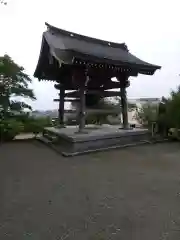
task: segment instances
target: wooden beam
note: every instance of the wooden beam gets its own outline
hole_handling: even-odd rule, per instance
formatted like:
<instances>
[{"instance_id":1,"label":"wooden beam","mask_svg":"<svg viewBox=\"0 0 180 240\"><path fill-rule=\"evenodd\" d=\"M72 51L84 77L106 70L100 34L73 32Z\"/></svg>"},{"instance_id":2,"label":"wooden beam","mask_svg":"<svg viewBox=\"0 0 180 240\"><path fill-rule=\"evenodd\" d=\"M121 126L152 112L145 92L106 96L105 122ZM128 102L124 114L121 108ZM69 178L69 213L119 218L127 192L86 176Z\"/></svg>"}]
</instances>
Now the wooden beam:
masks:
<instances>
[{"instance_id":1,"label":"wooden beam","mask_svg":"<svg viewBox=\"0 0 180 240\"><path fill-rule=\"evenodd\" d=\"M109 89L120 88L120 83L118 82L111 82L113 81L107 83L101 88L105 90Z\"/></svg>"},{"instance_id":2,"label":"wooden beam","mask_svg":"<svg viewBox=\"0 0 180 240\"><path fill-rule=\"evenodd\" d=\"M79 102L79 99L75 98L65 98L64 101L67 102ZM53 99L54 102L59 102L61 100L57 99Z\"/></svg>"},{"instance_id":3,"label":"wooden beam","mask_svg":"<svg viewBox=\"0 0 180 240\"><path fill-rule=\"evenodd\" d=\"M65 98L65 102L79 102L80 100L81 99L73 98Z\"/></svg>"},{"instance_id":4,"label":"wooden beam","mask_svg":"<svg viewBox=\"0 0 180 240\"><path fill-rule=\"evenodd\" d=\"M86 93L87 95L91 94L95 94L100 95L104 97L108 97L119 96L119 92L117 91L107 91L91 90L87 90ZM71 92L67 93L66 92L65 97L74 98L78 98L79 96L79 92L75 91Z\"/></svg>"},{"instance_id":5,"label":"wooden beam","mask_svg":"<svg viewBox=\"0 0 180 240\"><path fill-rule=\"evenodd\" d=\"M75 90L76 91L68 92L65 93L65 97L74 98L80 97L79 96L79 92Z\"/></svg>"},{"instance_id":6,"label":"wooden beam","mask_svg":"<svg viewBox=\"0 0 180 240\"><path fill-rule=\"evenodd\" d=\"M86 115L97 114L117 114L121 113L121 108L119 107L116 108L115 106L114 109L87 109L86 111Z\"/></svg>"},{"instance_id":7,"label":"wooden beam","mask_svg":"<svg viewBox=\"0 0 180 240\"><path fill-rule=\"evenodd\" d=\"M104 83L100 82L99 81L99 86L97 83L96 87L92 85L93 86L88 86L88 89L94 90L102 88L100 89L104 90L116 88L120 88L120 84L119 82L115 82L109 81L110 82L105 82L103 87L99 87ZM75 88L73 86L67 85L65 87L66 90L74 90ZM55 84L54 85L55 89L59 90L61 86L61 84L57 83ZM98 83L98 78L97 81Z\"/></svg>"},{"instance_id":8,"label":"wooden beam","mask_svg":"<svg viewBox=\"0 0 180 240\"><path fill-rule=\"evenodd\" d=\"M75 88L75 87L68 84L69 85L65 85L64 84L65 90L76 90L79 88ZM61 86L61 84L57 83L55 84L54 85L55 89L59 90Z\"/></svg>"}]
</instances>

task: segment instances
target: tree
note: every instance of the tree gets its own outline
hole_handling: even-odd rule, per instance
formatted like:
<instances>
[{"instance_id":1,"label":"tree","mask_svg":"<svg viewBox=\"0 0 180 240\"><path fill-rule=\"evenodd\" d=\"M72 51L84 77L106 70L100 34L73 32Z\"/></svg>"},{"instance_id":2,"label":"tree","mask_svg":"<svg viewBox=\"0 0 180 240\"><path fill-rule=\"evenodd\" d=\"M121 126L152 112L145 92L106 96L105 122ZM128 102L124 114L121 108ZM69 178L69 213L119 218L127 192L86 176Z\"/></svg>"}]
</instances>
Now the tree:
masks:
<instances>
[{"instance_id":1,"label":"tree","mask_svg":"<svg viewBox=\"0 0 180 240\"><path fill-rule=\"evenodd\" d=\"M144 126L149 128L154 121L155 123L158 119L158 105L148 104L144 104L142 107L138 108L136 106L136 120L141 124Z\"/></svg>"},{"instance_id":2,"label":"tree","mask_svg":"<svg viewBox=\"0 0 180 240\"><path fill-rule=\"evenodd\" d=\"M179 86L176 91L172 91L169 98L166 100L165 104L166 112L165 114L166 120L170 126L171 127L178 128L179 130L180 126L180 86Z\"/></svg>"},{"instance_id":3,"label":"tree","mask_svg":"<svg viewBox=\"0 0 180 240\"><path fill-rule=\"evenodd\" d=\"M177 90L173 91L170 93L170 97L167 98L163 97L162 98L158 106L152 105L150 106L146 105L139 109L137 109L137 120L142 123L142 124L150 127L152 122L156 122L157 124L158 131L159 133L167 136L169 129L174 129L178 131L179 133L180 125L180 87L178 87Z\"/></svg>"},{"instance_id":4,"label":"tree","mask_svg":"<svg viewBox=\"0 0 180 240\"><path fill-rule=\"evenodd\" d=\"M15 110L21 112L24 108L28 108L31 109L31 106L22 101L12 100L12 96L14 100L16 96L17 97L21 96L24 98L28 98L33 100L36 99L34 95L33 90L29 88L29 83L33 82L32 81L30 77L25 73L24 72L24 68L15 63L8 55L4 55L3 57L0 57L0 109L4 118L13 110Z\"/></svg>"}]
</instances>

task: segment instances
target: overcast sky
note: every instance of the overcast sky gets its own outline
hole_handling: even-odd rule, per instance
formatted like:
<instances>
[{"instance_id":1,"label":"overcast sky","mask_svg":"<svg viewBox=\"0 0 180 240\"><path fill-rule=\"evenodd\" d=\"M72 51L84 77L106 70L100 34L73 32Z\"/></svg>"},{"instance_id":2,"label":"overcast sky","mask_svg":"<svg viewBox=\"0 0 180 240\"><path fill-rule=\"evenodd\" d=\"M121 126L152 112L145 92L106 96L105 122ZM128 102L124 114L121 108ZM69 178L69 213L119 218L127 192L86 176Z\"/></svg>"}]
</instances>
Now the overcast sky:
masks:
<instances>
[{"instance_id":1,"label":"overcast sky","mask_svg":"<svg viewBox=\"0 0 180 240\"><path fill-rule=\"evenodd\" d=\"M131 85L128 91L128 98L149 97L160 97L168 94L171 89L175 89L180 83L180 19L180 15L179 11L180 5L177 0L166 1L160 0L122 0L113 0L109 1L105 0L46 0L8 0L8 6L0 5L0 55L7 53L18 63L24 67L29 75L32 77L38 60L41 42L42 32L46 29L45 22L49 23L63 29L106 40L118 42L125 42L128 46L129 50L138 57L148 62L162 66L161 70L156 72L154 76L150 76L140 75L135 78L131 78ZM57 107L57 104L53 103L53 98L56 98L57 92L54 88L52 83L44 82L40 82L36 79L33 79L33 87L38 100L32 104L35 109L53 109Z\"/></svg>"}]
</instances>

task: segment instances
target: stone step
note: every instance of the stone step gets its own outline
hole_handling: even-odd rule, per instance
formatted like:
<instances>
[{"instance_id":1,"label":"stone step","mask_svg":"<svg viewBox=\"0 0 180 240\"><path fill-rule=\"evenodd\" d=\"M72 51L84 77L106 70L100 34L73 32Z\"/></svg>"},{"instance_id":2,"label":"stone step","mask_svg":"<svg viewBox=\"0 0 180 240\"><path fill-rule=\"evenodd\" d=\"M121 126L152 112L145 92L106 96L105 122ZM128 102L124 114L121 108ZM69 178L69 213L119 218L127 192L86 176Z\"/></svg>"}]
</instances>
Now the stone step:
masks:
<instances>
[{"instance_id":1,"label":"stone step","mask_svg":"<svg viewBox=\"0 0 180 240\"><path fill-rule=\"evenodd\" d=\"M49 140L49 141L53 141L52 142L57 140L57 136L50 135L47 133L43 135L44 137L45 138Z\"/></svg>"}]
</instances>

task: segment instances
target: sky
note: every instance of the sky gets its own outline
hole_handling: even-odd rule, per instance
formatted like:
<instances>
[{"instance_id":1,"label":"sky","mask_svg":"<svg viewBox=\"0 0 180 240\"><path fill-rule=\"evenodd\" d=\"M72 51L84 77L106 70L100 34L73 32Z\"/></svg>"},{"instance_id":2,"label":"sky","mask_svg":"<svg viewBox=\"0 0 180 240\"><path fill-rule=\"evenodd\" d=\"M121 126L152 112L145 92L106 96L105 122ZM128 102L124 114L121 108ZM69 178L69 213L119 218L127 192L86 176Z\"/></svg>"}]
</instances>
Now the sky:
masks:
<instances>
[{"instance_id":1,"label":"sky","mask_svg":"<svg viewBox=\"0 0 180 240\"><path fill-rule=\"evenodd\" d=\"M57 92L54 88L52 83L48 82L40 82L33 77L34 72L38 60L41 44L42 34L46 29L45 22L63 29L85 35L119 43L124 42L128 45L130 52L145 61L162 66L162 69L157 71L153 76L140 75L135 78L130 78L131 85L127 90L129 98L152 97L156 97L167 96L171 90L176 88L180 83L180 29L179 25L180 21L180 16L179 12L180 4L177 0L166 1L160 0L125 0L113 0L109 1L105 0L45 0L7 0L8 4L5 6L0 4L0 55L7 54L11 56L13 60L24 67L26 71L33 79L32 87L38 100L32 103L33 108L41 110L55 109L59 106L52 100L57 97Z\"/></svg>"}]
</instances>

